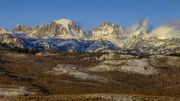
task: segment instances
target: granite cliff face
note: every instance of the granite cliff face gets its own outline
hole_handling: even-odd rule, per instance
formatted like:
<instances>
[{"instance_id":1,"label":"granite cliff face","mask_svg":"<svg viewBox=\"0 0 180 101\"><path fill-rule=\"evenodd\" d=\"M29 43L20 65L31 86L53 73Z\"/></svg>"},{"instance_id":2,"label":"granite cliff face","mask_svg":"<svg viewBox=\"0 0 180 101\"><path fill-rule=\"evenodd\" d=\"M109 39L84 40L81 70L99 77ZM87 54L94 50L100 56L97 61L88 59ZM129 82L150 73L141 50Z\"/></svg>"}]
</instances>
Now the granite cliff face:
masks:
<instances>
[{"instance_id":1,"label":"granite cliff face","mask_svg":"<svg viewBox=\"0 0 180 101\"><path fill-rule=\"evenodd\" d=\"M59 19L61 20L56 20L52 22L51 22L48 24L41 25L34 28L32 28L32 30L28 36L28 37L33 38L62 38L67 39L72 38L76 38L80 39L85 37L85 33L83 29L79 28L78 25L76 25L74 21L67 19Z\"/></svg>"},{"instance_id":2,"label":"granite cliff face","mask_svg":"<svg viewBox=\"0 0 180 101\"><path fill-rule=\"evenodd\" d=\"M91 39L92 38L93 40L102 39L103 39L117 43L118 42L124 38L125 38L126 34L125 29L122 27L118 25L106 22L103 23L99 26L92 30L91 34L92 33Z\"/></svg>"},{"instance_id":3,"label":"granite cliff face","mask_svg":"<svg viewBox=\"0 0 180 101\"><path fill-rule=\"evenodd\" d=\"M16 25L16 26L13 30L12 28L12 32L19 33L31 33L32 29L32 28L26 25L18 25L20 24Z\"/></svg>"}]
</instances>

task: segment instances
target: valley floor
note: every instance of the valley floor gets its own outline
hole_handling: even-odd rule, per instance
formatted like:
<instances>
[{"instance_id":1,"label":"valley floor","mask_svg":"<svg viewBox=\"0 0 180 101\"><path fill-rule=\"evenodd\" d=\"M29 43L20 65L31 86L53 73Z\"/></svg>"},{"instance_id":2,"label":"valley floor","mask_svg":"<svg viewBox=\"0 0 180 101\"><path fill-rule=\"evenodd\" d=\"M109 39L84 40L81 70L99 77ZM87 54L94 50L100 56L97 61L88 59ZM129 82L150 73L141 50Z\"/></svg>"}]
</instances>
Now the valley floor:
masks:
<instances>
[{"instance_id":1,"label":"valley floor","mask_svg":"<svg viewBox=\"0 0 180 101\"><path fill-rule=\"evenodd\" d=\"M180 97L180 57L174 56L165 56L161 55L151 56L147 58L142 58L137 56L117 54L115 53L49 53L48 52L35 54L19 53L11 51L5 50L0 50L0 96L4 97L8 97L29 96L27 97L21 97L24 99L34 99L35 96L38 99L49 98L53 97L58 99L62 97L61 95L66 95L62 98L70 97L74 99L75 96L67 96L70 95L79 95L79 97L83 96L89 97L93 99L109 99L108 96L118 97L122 98L121 95L115 95L118 94L127 94L129 97L123 95L123 98L132 99L142 93L142 98L149 99L152 97L160 96L172 96L170 97L166 97L167 99L172 97L173 101L178 101L176 97ZM149 97L144 97L144 95L151 96ZM164 98L165 97L160 97L160 100ZM88 95L82 95L80 94L90 94Z\"/></svg>"}]
</instances>

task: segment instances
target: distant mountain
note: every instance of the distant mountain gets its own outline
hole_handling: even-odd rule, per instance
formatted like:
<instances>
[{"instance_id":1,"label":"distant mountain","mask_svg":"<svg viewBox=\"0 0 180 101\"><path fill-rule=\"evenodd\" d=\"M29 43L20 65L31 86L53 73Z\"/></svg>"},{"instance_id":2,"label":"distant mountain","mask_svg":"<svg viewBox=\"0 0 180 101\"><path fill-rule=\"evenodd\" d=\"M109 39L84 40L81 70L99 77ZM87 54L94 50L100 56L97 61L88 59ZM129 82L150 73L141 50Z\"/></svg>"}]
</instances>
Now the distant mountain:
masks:
<instances>
[{"instance_id":1,"label":"distant mountain","mask_svg":"<svg viewBox=\"0 0 180 101\"><path fill-rule=\"evenodd\" d=\"M147 56L157 54L172 55L179 55L180 53L180 23L179 21L166 23L149 33L149 22L147 18L140 22L133 25L126 29L116 24L105 22L91 31L88 34L73 21L69 19L61 19L53 21L49 23L34 27L30 27L26 25L17 25L12 31L8 31L0 27L0 44L6 44L6 46L13 48L17 47L24 49L42 51L52 51L75 52L116 52L126 54L133 54L141 56Z\"/></svg>"}]
</instances>

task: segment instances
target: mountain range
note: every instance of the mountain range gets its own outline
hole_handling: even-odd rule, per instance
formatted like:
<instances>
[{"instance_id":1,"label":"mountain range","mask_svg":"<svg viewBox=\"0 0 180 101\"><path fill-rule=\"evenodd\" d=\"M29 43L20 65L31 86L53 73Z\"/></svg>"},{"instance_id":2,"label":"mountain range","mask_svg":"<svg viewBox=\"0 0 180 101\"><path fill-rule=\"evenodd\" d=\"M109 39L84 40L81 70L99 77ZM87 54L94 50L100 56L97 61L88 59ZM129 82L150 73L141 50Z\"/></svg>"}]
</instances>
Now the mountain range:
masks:
<instances>
[{"instance_id":1,"label":"mountain range","mask_svg":"<svg viewBox=\"0 0 180 101\"><path fill-rule=\"evenodd\" d=\"M68 19L61 19L55 20L49 23L32 27L26 25L22 25L18 24L16 27L9 31L4 28L0 28L0 43L12 48L19 48L31 50L44 51L53 51L76 52L116 52L126 54L133 54L137 55L146 56L155 54L174 55L180 55L180 21L173 21L165 23L158 27L150 31L150 26L148 18L146 18L141 21L134 24L128 28L125 28L119 25L108 22L104 22L98 26L87 33L87 31L82 28L72 20Z\"/></svg>"}]
</instances>

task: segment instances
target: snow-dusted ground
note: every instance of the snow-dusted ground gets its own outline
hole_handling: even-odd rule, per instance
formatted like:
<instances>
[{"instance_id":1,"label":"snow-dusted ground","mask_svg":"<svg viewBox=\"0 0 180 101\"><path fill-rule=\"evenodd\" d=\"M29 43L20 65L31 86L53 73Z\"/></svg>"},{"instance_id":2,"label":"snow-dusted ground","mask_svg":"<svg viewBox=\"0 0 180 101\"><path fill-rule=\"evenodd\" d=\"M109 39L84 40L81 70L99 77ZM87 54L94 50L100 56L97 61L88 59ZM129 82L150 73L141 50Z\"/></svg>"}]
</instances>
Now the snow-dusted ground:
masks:
<instances>
[{"instance_id":1,"label":"snow-dusted ground","mask_svg":"<svg viewBox=\"0 0 180 101\"><path fill-rule=\"evenodd\" d=\"M59 65L57 66L51 70L50 70L44 73L49 73L55 75L63 75L63 74L75 77L76 79L85 80L97 81L98 82L104 83L108 81L106 78L93 74L89 74L85 72L80 71L79 72L78 67L71 65Z\"/></svg>"},{"instance_id":2,"label":"snow-dusted ground","mask_svg":"<svg viewBox=\"0 0 180 101\"><path fill-rule=\"evenodd\" d=\"M98 65L93 67L88 70L90 71L101 72L116 71L128 72L132 73L136 73L146 75L156 74L158 72L157 69L156 69L148 64L148 60L146 59L132 59L128 60L110 60L104 61Z\"/></svg>"},{"instance_id":3,"label":"snow-dusted ground","mask_svg":"<svg viewBox=\"0 0 180 101\"><path fill-rule=\"evenodd\" d=\"M90 58L95 59L102 61L100 63L94 66L86 67L79 67L75 65L61 64L60 64L56 66L50 70L44 72L46 73L54 75L68 75L80 80L87 80L101 82L103 83L108 82L109 79L106 78L98 75L96 74L89 74L89 72L104 72L117 71L131 73L135 73L145 75L153 75L158 73L158 69L153 67L150 65L149 64L149 60L145 58L139 59L138 57L127 55L127 57L124 56L126 55L119 55L112 53L114 54L105 55L98 58L92 57ZM87 59L86 59L87 61L89 60Z\"/></svg>"},{"instance_id":4,"label":"snow-dusted ground","mask_svg":"<svg viewBox=\"0 0 180 101\"><path fill-rule=\"evenodd\" d=\"M21 86L12 86L14 85L9 86L5 85L7 86L1 86L0 89L0 96L12 96L25 95L31 95L35 93L32 92L27 91L27 90L25 87Z\"/></svg>"}]
</instances>

